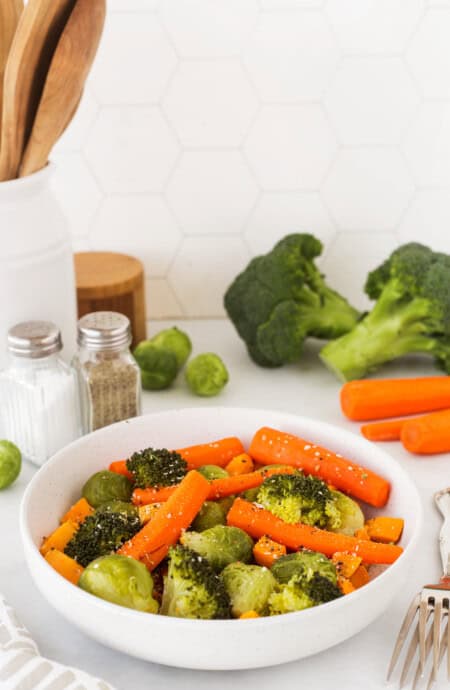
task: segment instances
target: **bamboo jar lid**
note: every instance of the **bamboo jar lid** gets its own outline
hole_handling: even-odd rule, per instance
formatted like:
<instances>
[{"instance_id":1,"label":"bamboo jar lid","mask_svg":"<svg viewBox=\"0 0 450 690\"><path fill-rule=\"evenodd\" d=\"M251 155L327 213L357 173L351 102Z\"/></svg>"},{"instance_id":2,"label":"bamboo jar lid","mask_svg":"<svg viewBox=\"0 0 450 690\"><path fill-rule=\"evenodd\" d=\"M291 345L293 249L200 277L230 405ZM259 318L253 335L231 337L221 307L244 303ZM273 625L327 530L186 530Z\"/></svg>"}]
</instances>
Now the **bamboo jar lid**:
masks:
<instances>
[{"instance_id":1,"label":"bamboo jar lid","mask_svg":"<svg viewBox=\"0 0 450 690\"><path fill-rule=\"evenodd\" d=\"M145 282L143 265L138 259L124 254L109 252L79 252L74 255L76 279L78 312L79 318L94 311L114 311L124 314L130 319L134 346L146 337Z\"/></svg>"}]
</instances>

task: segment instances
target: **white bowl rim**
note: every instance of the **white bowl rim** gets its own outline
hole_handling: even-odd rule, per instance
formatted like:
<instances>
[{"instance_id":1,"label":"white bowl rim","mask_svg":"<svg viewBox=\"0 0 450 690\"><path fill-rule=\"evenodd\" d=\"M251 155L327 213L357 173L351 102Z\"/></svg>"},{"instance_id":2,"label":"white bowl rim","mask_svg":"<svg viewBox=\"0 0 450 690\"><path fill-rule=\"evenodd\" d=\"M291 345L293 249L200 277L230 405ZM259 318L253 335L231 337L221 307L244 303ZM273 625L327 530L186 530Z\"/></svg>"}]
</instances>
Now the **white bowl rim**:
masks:
<instances>
[{"instance_id":1,"label":"white bowl rim","mask_svg":"<svg viewBox=\"0 0 450 690\"><path fill-rule=\"evenodd\" d=\"M66 586L68 595L90 601L92 606L100 610L113 611L115 616L119 615L134 618L139 621L148 620L157 621L161 625L173 625L175 619L177 626L202 626L219 627L224 624L228 626L242 624L257 626L277 625L285 616L294 617L301 616L303 621L316 614L318 608L326 607L329 614L343 606L350 600L356 603L358 599L367 595L368 588L384 582L384 578L399 567L401 560L415 550L423 528L424 513L419 493L415 484L397 460L381 448L377 449L379 453L385 455L395 465L398 472L402 475L415 499L417 526L403 552L395 562L391 564L373 580L363 587L330 602L304 610L275 616L268 616L250 619L216 619L210 620L177 618L144 612L121 606L92 595L62 578L41 555L29 532L27 522L27 510L31 495L40 475L51 471L52 467L58 464L60 455L65 454L74 446L95 435L100 435L112 429L146 418L171 415L185 412L202 414L206 410L211 414L231 411L243 414L257 412L268 416L275 414L298 421L312 422L315 426L326 431L338 430L340 435L358 446L372 446L371 442L335 425L318 419L283 411L252 407L217 406L215 407L185 407L149 413L102 428L77 439L61 449L40 468L29 483L23 495L20 507L20 530L23 544L40 557L48 569L49 577L57 579L61 586Z\"/></svg>"}]
</instances>

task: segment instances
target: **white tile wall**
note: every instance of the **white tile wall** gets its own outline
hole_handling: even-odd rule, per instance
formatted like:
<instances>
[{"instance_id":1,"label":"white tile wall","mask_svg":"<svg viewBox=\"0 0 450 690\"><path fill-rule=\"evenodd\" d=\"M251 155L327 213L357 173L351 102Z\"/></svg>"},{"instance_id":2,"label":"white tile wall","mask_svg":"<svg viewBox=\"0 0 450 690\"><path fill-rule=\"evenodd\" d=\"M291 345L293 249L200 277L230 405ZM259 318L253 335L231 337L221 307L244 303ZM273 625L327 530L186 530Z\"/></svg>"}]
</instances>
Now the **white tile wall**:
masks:
<instances>
[{"instance_id":1,"label":"white tile wall","mask_svg":"<svg viewBox=\"0 0 450 690\"><path fill-rule=\"evenodd\" d=\"M421 240L450 253L450 0L109 0L107 24L98 57L78 114L54 153L58 165L54 188L70 221L75 249L108 249L133 253L142 259L146 268L148 315L156 319L223 316L222 298L225 288L252 255L267 251L281 236L294 231L312 231L326 243L321 265L333 284L362 308L366 302L361 290L366 272L402 241Z\"/></svg>"}]
</instances>

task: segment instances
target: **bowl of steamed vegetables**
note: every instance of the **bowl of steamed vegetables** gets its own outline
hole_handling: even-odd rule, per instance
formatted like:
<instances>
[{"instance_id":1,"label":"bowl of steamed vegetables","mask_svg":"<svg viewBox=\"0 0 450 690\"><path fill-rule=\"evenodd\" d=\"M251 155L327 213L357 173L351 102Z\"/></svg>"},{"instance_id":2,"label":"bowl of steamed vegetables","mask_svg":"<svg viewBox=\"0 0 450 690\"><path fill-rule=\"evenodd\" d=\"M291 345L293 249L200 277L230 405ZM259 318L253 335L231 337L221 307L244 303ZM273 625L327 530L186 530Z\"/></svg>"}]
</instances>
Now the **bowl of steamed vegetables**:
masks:
<instances>
[{"instance_id":1,"label":"bowl of steamed vegetables","mask_svg":"<svg viewBox=\"0 0 450 690\"><path fill-rule=\"evenodd\" d=\"M385 610L406 579L416 551L422 517L420 501L412 481L389 455L365 440L319 421L273 411L230 408L190 409L147 415L107 427L78 440L56 454L35 476L24 495L21 512L21 532L26 560L35 583L51 605L85 633L111 647L146 660L175 666L213 670L261 667L290 661L319 652L359 632Z\"/></svg>"}]
</instances>

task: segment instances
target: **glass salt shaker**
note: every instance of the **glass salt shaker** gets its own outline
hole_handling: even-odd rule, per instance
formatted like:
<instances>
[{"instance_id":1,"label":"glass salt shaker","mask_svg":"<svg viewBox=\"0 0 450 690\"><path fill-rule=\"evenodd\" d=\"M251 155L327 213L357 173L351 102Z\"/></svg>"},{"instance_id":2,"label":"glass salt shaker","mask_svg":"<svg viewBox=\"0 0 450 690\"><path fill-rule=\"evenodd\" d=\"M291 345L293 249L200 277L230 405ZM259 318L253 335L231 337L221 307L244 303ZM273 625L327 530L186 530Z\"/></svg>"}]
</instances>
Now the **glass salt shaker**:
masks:
<instances>
[{"instance_id":1,"label":"glass salt shaker","mask_svg":"<svg viewBox=\"0 0 450 690\"><path fill-rule=\"evenodd\" d=\"M9 355L9 367L0 373L0 425L3 436L17 445L25 458L40 466L59 449L80 436L79 409L76 380L73 370L65 364L59 356L62 346L60 331L53 323L44 321L28 321L17 324L9 330L7 340Z\"/></svg>"},{"instance_id":2,"label":"glass salt shaker","mask_svg":"<svg viewBox=\"0 0 450 690\"><path fill-rule=\"evenodd\" d=\"M82 425L83 431L87 433L110 424L139 415L141 410L141 380L139 368L130 351L131 337L130 320L120 313L103 311L85 315L78 321L78 351L73 362L78 378L81 403Z\"/></svg>"}]
</instances>

